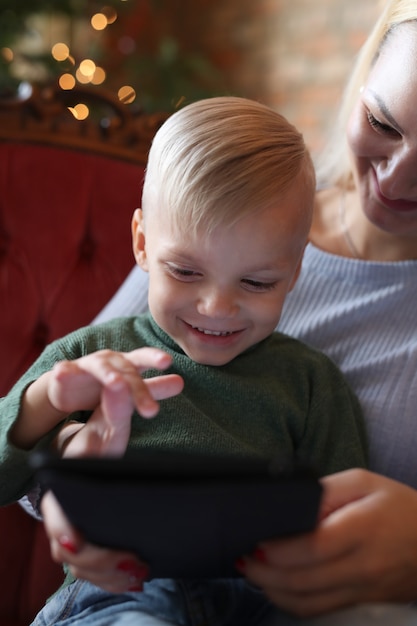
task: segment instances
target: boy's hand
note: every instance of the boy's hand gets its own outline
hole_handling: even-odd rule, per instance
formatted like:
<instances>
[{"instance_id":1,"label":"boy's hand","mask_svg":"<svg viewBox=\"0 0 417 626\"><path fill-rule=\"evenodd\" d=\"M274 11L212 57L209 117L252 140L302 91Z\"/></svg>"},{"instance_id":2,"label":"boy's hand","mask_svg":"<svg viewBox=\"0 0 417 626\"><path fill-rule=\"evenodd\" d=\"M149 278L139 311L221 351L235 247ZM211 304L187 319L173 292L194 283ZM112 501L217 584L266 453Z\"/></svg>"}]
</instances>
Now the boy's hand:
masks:
<instances>
[{"instance_id":1,"label":"boy's hand","mask_svg":"<svg viewBox=\"0 0 417 626\"><path fill-rule=\"evenodd\" d=\"M30 385L23 396L21 410L11 432L11 442L18 447L29 450L46 434L73 412L81 410L92 410L93 414L83 440L73 453L79 455L94 451L98 454L119 454L124 452L130 430L130 417L135 408L143 418L154 417L158 411L158 400L176 395L183 390L183 381L180 376L172 374L143 380L140 374L148 369L165 370L171 363L171 357L163 351L153 348L141 348L128 353L116 352L104 350L89 354L76 360L61 362Z\"/></svg>"},{"instance_id":2,"label":"boy's hand","mask_svg":"<svg viewBox=\"0 0 417 626\"><path fill-rule=\"evenodd\" d=\"M55 366L48 388L49 401L57 408L65 412L71 412L80 408L80 404L86 408L95 408L86 425L71 423L62 429L57 439L58 450L65 451L65 456L106 455L120 455L125 452L130 434L131 415L135 408L146 419L157 414L159 407L156 400L176 395L182 391L183 381L179 375L169 375L143 380L140 373L151 367L163 370L171 364L171 358L167 354L152 348L143 348L127 353L123 353L104 350L86 356L74 361L61 362Z\"/></svg>"},{"instance_id":3,"label":"boy's hand","mask_svg":"<svg viewBox=\"0 0 417 626\"><path fill-rule=\"evenodd\" d=\"M136 408L143 417L153 417L158 411L158 405L155 400L169 397L180 393L183 387L182 378L176 374L145 380L139 375L150 368L163 370L170 366L172 359L167 353L154 348L140 348L133 351L125 353L108 350L101 350L72 361L64 361L56 364L52 371L48 386L48 394L51 404L58 410L69 413L82 409L94 409L103 398L103 391L108 392L108 400L115 411L124 410L127 404L131 409Z\"/></svg>"}]
</instances>

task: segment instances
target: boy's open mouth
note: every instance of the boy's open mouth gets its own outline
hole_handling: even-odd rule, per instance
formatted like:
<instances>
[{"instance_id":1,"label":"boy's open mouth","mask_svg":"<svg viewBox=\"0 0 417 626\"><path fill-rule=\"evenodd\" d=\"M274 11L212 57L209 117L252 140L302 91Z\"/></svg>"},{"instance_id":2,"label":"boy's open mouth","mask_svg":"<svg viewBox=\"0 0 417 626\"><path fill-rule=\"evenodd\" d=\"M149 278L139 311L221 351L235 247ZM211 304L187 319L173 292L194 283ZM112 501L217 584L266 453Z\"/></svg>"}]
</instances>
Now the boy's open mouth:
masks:
<instances>
[{"instance_id":1,"label":"boy's open mouth","mask_svg":"<svg viewBox=\"0 0 417 626\"><path fill-rule=\"evenodd\" d=\"M206 335L223 336L228 336L233 334L233 331L217 331L205 329L200 327L192 326L193 330L196 330Z\"/></svg>"}]
</instances>

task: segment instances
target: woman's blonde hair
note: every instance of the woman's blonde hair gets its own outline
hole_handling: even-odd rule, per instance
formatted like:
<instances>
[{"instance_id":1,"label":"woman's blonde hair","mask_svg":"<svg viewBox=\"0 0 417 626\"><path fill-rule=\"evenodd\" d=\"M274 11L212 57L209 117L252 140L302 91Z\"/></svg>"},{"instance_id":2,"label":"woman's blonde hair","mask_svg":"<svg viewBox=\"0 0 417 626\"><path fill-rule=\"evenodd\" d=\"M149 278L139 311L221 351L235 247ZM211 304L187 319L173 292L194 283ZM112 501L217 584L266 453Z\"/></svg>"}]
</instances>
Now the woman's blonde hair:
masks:
<instances>
[{"instance_id":1,"label":"woman's blonde hair","mask_svg":"<svg viewBox=\"0 0 417 626\"><path fill-rule=\"evenodd\" d=\"M301 174L297 182L300 186L300 211L312 205L315 182L315 177L312 162L302 136L282 115L257 102L239 97L215 97L195 102L174 113L163 125L155 135L149 155L143 190L142 202L145 224L147 212L156 206L178 227L188 232L200 229L211 230L220 225L232 225L244 215L255 210L265 208L284 195L289 186ZM306 202L306 192L311 194L311 202Z\"/></svg>"},{"instance_id":2,"label":"woman's blonde hair","mask_svg":"<svg viewBox=\"0 0 417 626\"><path fill-rule=\"evenodd\" d=\"M384 4L382 12L373 29L361 49L349 80L346 86L340 110L335 125L327 143L316 161L316 169L319 185L337 185L343 188L349 188L354 184L346 135L347 124L359 96L360 89L366 82L370 72L379 55L384 44L389 36L398 25L407 22L417 20L417 0L390 0Z\"/></svg>"}]
</instances>

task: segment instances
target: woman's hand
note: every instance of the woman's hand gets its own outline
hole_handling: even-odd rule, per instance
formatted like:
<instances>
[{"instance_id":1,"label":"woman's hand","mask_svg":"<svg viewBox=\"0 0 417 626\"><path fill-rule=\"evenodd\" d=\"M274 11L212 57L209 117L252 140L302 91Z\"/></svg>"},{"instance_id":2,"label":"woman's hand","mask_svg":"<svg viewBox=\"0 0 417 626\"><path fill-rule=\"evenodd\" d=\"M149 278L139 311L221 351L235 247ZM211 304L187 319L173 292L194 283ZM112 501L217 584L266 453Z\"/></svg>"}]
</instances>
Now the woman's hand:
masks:
<instances>
[{"instance_id":1,"label":"woman's hand","mask_svg":"<svg viewBox=\"0 0 417 626\"><path fill-rule=\"evenodd\" d=\"M146 564L142 563L133 555L125 551L102 548L85 542L81 536L70 524L52 493L48 491L43 498L41 507L46 530L50 541L51 553L55 561L67 564L71 573L77 578L87 580L93 584L113 593L122 593L128 591L142 591L143 583L149 574Z\"/></svg>"},{"instance_id":2,"label":"woman's hand","mask_svg":"<svg viewBox=\"0 0 417 626\"><path fill-rule=\"evenodd\" d=\"M364 470L349 470L322 479L324 491L320 523L314 532L296 537L263 543L253 556L242 560L241 569L250 581L263 588L268 597L278 606L300 616L311 616L359 603L384 601L405 602L417 600L417 492L411 488L389 479Z\"/></svg>"}]
</instances>

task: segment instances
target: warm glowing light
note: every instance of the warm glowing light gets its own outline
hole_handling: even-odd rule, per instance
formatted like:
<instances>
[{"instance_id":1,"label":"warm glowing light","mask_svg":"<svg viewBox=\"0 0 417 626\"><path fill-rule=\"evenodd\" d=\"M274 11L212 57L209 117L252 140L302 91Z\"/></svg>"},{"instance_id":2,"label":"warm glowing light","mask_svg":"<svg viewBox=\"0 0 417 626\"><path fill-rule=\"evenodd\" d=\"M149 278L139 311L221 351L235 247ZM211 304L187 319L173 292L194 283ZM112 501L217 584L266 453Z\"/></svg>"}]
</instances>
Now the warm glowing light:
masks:
<instances>
[{"instance_id":1,"label":"warm glowing light","mask_svg":"<svg viewBox=\"0 0 417 626\"><path fill-rule=\"evenodd\" d=\"M77 81L82 84L87 84L91 82L91 78L90 76L86 76L81 72L79 68L78 68L75 73Z\"/></svg>"},{"instance_id":2,"label":"warm glowing light","mask_svg":"<svg viewBox=\"0 0 417 626\"><path fill-rule=\"evenodd\" d=\"M125 104L129 104L133 102L134 101L136 97L136 93L133 87L129 85L121 87L118 91L118 96L120 101Z\"/></svg>"},{"instance_id":3,"label":"warm glowing light","mask_svg":"<svg viewBox=\"0 0 417 626\"><path fill-rule=\"evenodd\" d=\"M80 72L85 76L90 78L91 79L96 69L96 64L90 59L85 59L80 63L79 68Z\"/></svg>"},{"instance_id":4,"label":"warm glowing light","mask_svg":"<svg viewBox=\"0 0 417 626\"><path fill-rule=\"evenodd\" d=\"M11 48L5 47L4 46L1 50L1 55L6 62L12 62L14 58L14 54Z\"/></svg>"},{"instance_id":5,"label":"warm glowing light","mask_svg":"<svg viewBox=\"0 0 417 626\"><path fill-rule=\"evenodd\" d=\"M112 7L108 6L104 6L103 8L102 6L101 13L102 13L106 16L108 25L109 24L113 24L117 19L118 15L116 10Z\"/></svg>"},{"instance_id":6,"label":"warm glowing light","mask_svg":"<svg viewBox=\"0 0 417 626\"><path fill-rule=\"evenodd\" d=\"M67 45L63 43L59 42L54 45L51 50L51 53L54 59L58 61L62 61L66 60L69 56L70 51Z\"/></svg>"},{"instance_id":7,"label":"warm glowing light","mask_svg":"<svg viewBox=\"0 0 417 626\"><path fill-rule=\"evenodd\" d=\"M89 109L88 108L85 104L81 103L80 103L78 104L77 104L73 107L68 107L69 110L77 120L84 120L88 117L89 113Z\"/></svg>"},{"instance_id":8,"label":"warm glowing light","mask_svg":"<svg viewBox=\"0 0 417 626\"><path fill-rule=\"evenodd\" d=\"M94 74L91 80L91 84L97 85L101 84L105 81L106 77L106 73L104 69L98 66L97 66Z\"/></svg>"},{"instance_id":9,"label":"warm glowing light","mask_svg":"<svg viewBox=\"0 0 417 626\"><path fill-rule=\"evenodd\" d=\"M99 31L103 30L107 27L108 23L108 19L104 13L97 13L92 16L91 20L91 24L94 29Z\"/></svg>"},{"instance_id":10,"label":"warm glowing light","mask_svg":"<svg viewBox=\"0 0 417 626\"><path fill-rule=\"evenodd\" d=\"M76 83L76 81L73 75L68 73L66 73L61 75L58 82L59 82L59 86L64 90L70 90L74 88Z\"/></svg>"}]
</instances>

